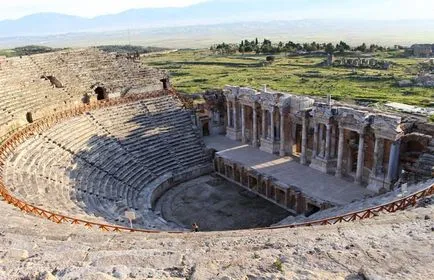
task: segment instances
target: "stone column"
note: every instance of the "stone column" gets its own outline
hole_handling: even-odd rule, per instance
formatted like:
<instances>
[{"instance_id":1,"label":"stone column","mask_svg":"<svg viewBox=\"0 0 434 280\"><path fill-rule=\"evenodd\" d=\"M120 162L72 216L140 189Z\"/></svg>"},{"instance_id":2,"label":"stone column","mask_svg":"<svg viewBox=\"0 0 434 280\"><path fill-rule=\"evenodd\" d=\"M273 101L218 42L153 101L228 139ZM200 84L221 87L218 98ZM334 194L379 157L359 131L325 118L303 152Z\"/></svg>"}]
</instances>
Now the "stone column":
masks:
<instances>
[{"instance_id":1,"label":"stone column","mask_svg":"<svg viewBox=\"0 0 434 280\"><path fill-rule=\"evenodd\" d=\"M220 113L221 112L217 111L215 113L214 119L215 117L215 124L216 122L219 126L221 122L220 119Z\"/></svg>"},{"instance_id":2,"label":"stone column","mask_svg":"<svg viewBox=\"0 0 434 280\"><path fill-rule=\"evenodd\" d=\"M337 164L336 172L335 176L338 177L342 177L342 164L343 160L344 144L344 128L340 127L339 128L339 136L338 145Z\"/></svg>"},{"instance_id":3,"label":"stone column","mask_svg":"<svg viewBox=\"0 0 434 280\"><path fill-rule=\"evenodd\" d=\"M275 129L274 126L274 108L272 107L270 111L270 123L271 127L269 128L271 128L270 135L271 133L270 138L271 142L274 143L275 139L274 130Z\"/></svg>"},{"instance_id":4,"label":"stone column","mask_svg":"<svg viewBox=\"0 0 434 280\"><path fill-rule=\"evenodd\" d=\"M304 165L308 164L307 163L307 122L305 114L302 118L302 137L301 150L300 163Z\"/></svg>"},{"instance_id":5,"label":"stone column","mask_svg":"<svg viewBox=\"0 0 434 280\"><path fill-rule=\"evenodd\" d=\"M364 163L364 133L363 130L360 134L359 132L359 144L358 148L357 165L355 182L358 184L362 184Z\"/></svg>"},{"instance_id":6,"label":"stone column","mask_svg":"<svg viewBox=\"0 0 434 280\"><path fill-rule=\"evenodd\" d=\"M331 140L330 149L330 156L331 158L335 158L336 156L336 126L334 125L332 125L331 136L332 142Z\"/></svg>"},{"instance_id":7,"label":"stone column","mask_svg":"<svg viewBox=\"0 0 434 280\"><path fill-rule=\"evenodd\" d=\"M284 196L284 203L285 207L288 207L288 191L286 188L284 191L285 198Z\"/></svg>"},{"instance_id":8,"label":"stone column","mask_svg":"<svg viewBox=\"0 0 434 280\"><path fill-rule=\"evenodd\" d=\"M279 152L280 156L285 156L285 142L284 125L284 113L282 108L280 111L280 150Z\"/></svg>"},{"instance_id":9,"label":"stone column","mask_svg":"<svg viewBox=\"0 0 434 280\"><path fill-rule=\"evenodd\" d=\"M233 126L235 131L238 130L237 121L237 108L235 100L233 103L233 109L232 107L233 113L233 122L234 126Z\"/></svg>"},{"instance_id":10,"label":"stone column","mask_svg":"<svg viewBox=\"0 0 434 280\"><path fill-rule=\"evenodd\" d=\"M262 138L264 138L265 139L267 134L266 125L266 115L267 111L264 109L262 109Z\"/></svg>"},{"instance_id":11,"label":"stone column","mask_svg":"<svg viewBox=\"0 0 434 280\"><path fill-rule=\"evenodd\" d=\"M384 155L384 139L380 138L381 137L376 137L375 139L374 154L373 161L372 174L374 177L378 176L382 166Z\"/></svg>"},{"instance_id":12,"label":"stone column","mask_svg":"<svg viewBox=\"0 0 434 280\"><path fill-rule=\"evenodd\" d=\"M252 133L252 145L253 147L257 147L257 141L258 143L257 134L257 118L256 107L254 103L252 109L253 113L252 122L253 122L252 127L253 132Z\"/></svg>"},{"instance_id":13,"label":"stone column","mask_svg":"<svg viewBox=\"0 0 434 280\"><path fill-rule=\"evenodd\" d=\"M227 101L227 127L231 127L231 102L229 101Z\"/></svg>"},{"instance_id":14,"label":"stone column","mask_svg":"<svg viewBox=\"0 0 434 280\"><path fill-rule=\"evenodd\" d=\"M313 145L312 158L315 158L317 155L318 139L318 123L314 123L314 136Z\"/></svg>"},{"instance_id":15,"label":"stone column","mask_svg":"<svg viewBox=\"0 0 434 280\"><path fill-rule=\"evenodd\" d=\"M399 141L394 141L391 146L390 149L389 161L388 165L387 182L391 183L396 179L398 170L399 160L399 151L400 145Z\"/></svg>"},{"instance_id":16,"label":"stone column","mask_svg":"<svg viewBox=\"0 0 434 280\"><path fill-rule=\"evenodd\" d=\"M330 124L326 124L326 132L325 149L325 159L327 159L327 161L330 157L330 151L331 133L331 126Z\"/></svg>"},{"instance_id":17,"label":"stone column","mask_svg":"<svg viewBox=\"0 0 434 280\"><path fill-rule=\"evenodd\" d=\"M290 143L290 150L289 148L290 155L293 155L293 148L296 143L296 132L297 126L293 119L291 117L291 121L289 125L290 125L291 129Z\"/></svg>"},{"instance_id":18,"label":"stone column","mask_svg":"<svg viewBox=\"0 0 434 280\"><path fill-rule=\"evenodd\" d=\"M319 153L321 158L324 158L325 152L325 143L323 139L324 137L324 124L320 123L319 126L319 139L320 151Z\"/></svg>"},{"instance_id":19,"label":"stone column","mask_svg":"<svg viewBox=\"0 0 434 280\"><path fill-rule=\"evenodd\" d=\"M240 104L241 110L241 139L242 143L246 143L245 126L245 109L243 104Z\"/></svg>"}]
</instances>

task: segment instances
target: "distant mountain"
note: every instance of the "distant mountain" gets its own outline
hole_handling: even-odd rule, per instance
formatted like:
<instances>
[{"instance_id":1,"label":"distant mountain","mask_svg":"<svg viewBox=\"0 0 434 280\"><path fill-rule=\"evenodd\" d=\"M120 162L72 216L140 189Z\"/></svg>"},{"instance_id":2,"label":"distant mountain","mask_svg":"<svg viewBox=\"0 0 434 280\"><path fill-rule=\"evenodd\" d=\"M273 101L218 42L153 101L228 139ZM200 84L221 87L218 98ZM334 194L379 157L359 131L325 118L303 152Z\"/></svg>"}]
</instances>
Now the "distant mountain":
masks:
<instances>
[{"instance_id":1,"label":"distant mountain","mask_svg":"<svg viewBox=\"0 0 434 280\"><path fill-rule=\"evenodd\" d=\"M97 32L83 32L38 36L20 36L0 38L0 48L11 48L30 44L57 47L79 47L105 45L117 45L128 44L169 48L206 48L216 43L225 42L229 43L238 42L243 39L253 39L258 36L259 40L267 38L273 41L315 42L329 42L338 43L341 39L353 46L358 45L364 42L368 44L379 44L388 46L399 45L409 46L415 43L434 43L434 21L420 21L416 20L396 21L343 20L294 20L292 21L250 21L246 22L209 24L169 27L141 28L125 30Z\"/></svg>"},{"instance_id":2,"label":"distant mountain","mask_svg":"<svg viewBox=\"0 0 434 280\"><path fill-rule=\"evenodd\" d=\"M99 16L91 19L55 13L43 13L30 15L16 20L8 20L0 21L0 37L35 36L40 36L75 32L111 31L118 30L181 26L219 24L228 23L279 20L291 21L301 19L317 18L330 19L362 19L372 11L377 11L380 7L377 0L364 0L362 7L359 0L214 0L186 7L176 8L154 8L134 9L110 15Z\"/></svg>"},{"instance_id":3,"label":"distant mountain","mask_svg":"<svg viewBox=\"0 0 434 280\"><path fill-rule=\"evenodd\" d=\"M154 27L188 25L197 24L207 24L238 21L244 21L258 17L263 19L270 18L271 14L283 9L289 9L288 1L278 0L259 1L253 0L248 2L239 0L232 1L216 0L186 7L176 8L153 8L135 9L129 10L115 14L99 16L91 19L74 16L52 13L45 13L35 14L15 20L8 20L0 21L0 37L21 36L31 36L55 34L74 32L97 31L106 31ZM299 1L308 3L306 0Z\"/></svg>"}]
</instances>

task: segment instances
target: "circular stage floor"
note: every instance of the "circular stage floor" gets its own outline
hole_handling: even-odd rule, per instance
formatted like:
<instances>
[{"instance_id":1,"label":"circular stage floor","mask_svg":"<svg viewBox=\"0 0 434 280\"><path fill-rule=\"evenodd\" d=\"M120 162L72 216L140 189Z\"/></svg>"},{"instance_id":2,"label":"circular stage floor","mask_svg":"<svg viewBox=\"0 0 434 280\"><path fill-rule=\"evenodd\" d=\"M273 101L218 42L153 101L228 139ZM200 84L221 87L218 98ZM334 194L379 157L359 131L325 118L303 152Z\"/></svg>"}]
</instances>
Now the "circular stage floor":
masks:
<instances>
[{"instance_id":1,"label":"circular stage floor","mask_svg":"<svg viewBox=\"0 0 434 280\"><path fill-rule=\"evenodd\" d=\"M265 227L277 222L291 214L286 210L238 186L223 179L207 175L192 180L174 187L165 193L157 202L155 209L160 212L164 219L177 224L186 228L191 228L192 223L197 223L202 231L241 229L257 227Z\"/></svg>"}]
</instances>

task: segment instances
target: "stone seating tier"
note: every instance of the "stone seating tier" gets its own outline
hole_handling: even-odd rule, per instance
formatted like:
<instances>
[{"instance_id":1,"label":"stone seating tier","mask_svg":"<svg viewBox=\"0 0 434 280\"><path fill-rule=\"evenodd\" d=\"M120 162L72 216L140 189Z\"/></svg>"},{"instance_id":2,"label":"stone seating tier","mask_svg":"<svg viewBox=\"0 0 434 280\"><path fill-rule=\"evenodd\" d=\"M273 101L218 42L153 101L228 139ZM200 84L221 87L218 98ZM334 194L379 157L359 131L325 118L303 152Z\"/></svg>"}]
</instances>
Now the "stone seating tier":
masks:
<instances>
[{"instance_id":1,"label":"stone seating tier","mask_svg":"<svg viewBox=\"0 0 434 280\"><path fill-rule=\"evenodd\" d=\"M161 96L89 112L69 119L33 136L17 147L14 153L8 157L3 175L4 182L17 197L26 201L66 215L72 215L101 222L107 222L127 225L124 215L125 210L134 209L138 217L135 223L142 227L170 229L146 204L152 194L150 189L161 176L168 173L177 174L199 166L209 164L204 145L197 130L191 122L190 113L182 108L182 104L170 96Z\"/></svg>"},{"instance_id":2,"label":"stone seating tier","mask_svg":"<svg viewBox=\"0 0 434 280\"><path fill-rule=\"evenodd\" d=\"M49 114L54 110L59 110L63 107L81 103L84 94L94 95L94 88L99 85L103 86L109 94L113 93L119 95L127 92L140 93L161 88L160 79L166 76L162 71L145 67L139 63L120 57L100 51L94 48L86 49L71 50L28 56L9 58L0 71L0 126L0 133L3 134L13 127L19 126L26 123L26 113L31 112L39 116ZM63 88L57 88L41 76L53 76L62 83Z\"/></svg>"}]
</instances>

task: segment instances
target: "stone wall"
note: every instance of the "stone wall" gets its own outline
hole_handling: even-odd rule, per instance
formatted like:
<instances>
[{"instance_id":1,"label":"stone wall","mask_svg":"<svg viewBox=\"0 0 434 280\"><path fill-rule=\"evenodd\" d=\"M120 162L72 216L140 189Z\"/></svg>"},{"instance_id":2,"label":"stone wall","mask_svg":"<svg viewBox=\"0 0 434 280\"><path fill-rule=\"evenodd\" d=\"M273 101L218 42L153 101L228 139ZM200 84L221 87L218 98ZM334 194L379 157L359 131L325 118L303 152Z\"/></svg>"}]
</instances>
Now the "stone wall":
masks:
<instances>
[{"instance_id":1,"label":"stone wall","mask_svg":"<svg viewBox=\"0 0 434 280\"><path fill-rule=\"evenodd\" d=\"M409 133L417 131L431 137L434 131L434 125L421 122L418 118L410 119L368 108L347 105L335 102L325 103L321 100L317 101L309 97L286 93L267 90L257 91L250 88L227 86L223 91L226 101L225 119L229 120L226 130L227 137L247 143L264 151L282 156L289 155L299 159L300 163L337 177L350 177L357 183L377 192L386 191L393 187L400 177L401 171L412 172L409 168L404 168L403 156L406 151L406 146L401 146L402 138ZM292 147L297 143L301 143L301 149L297 153ZM420 164L426 167L429 159Z\"/></svg>"},{"instance_id":2,"label":"stone wall","mask_svg":"<svg viewBox=\"0 0 434 280\"><path fill-rule=\"evenodd\" d=\"M359 68L363 68L378 69L387 70L391 67L392 63L389 61L382 60L378 60L373 58L348 58L342 57L344 58L335 59L332 64L332 66L337 67Z\"/></svg>"}]
</instances>

